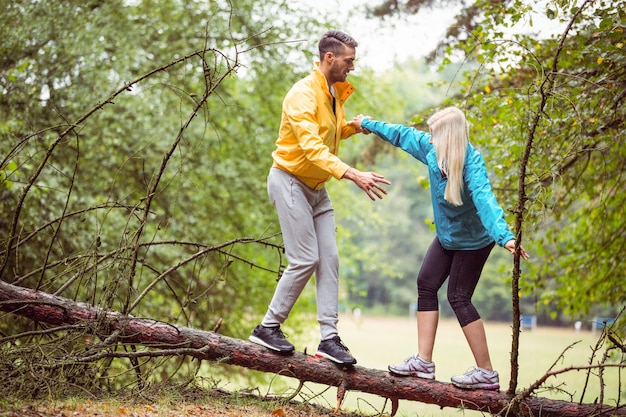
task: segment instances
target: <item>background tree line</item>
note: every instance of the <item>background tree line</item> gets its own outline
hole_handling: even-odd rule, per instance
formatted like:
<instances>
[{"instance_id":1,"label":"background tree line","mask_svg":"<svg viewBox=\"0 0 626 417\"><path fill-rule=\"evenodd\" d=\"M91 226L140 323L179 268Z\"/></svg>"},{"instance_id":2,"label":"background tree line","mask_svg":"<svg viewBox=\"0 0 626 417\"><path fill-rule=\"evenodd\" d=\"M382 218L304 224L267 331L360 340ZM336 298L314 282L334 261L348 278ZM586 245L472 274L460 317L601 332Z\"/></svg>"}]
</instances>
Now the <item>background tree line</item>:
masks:
<instances>
[{"instance_id":1,"label":"background tree line","mask_svg":"<svg viewBox=\"0 0 626 417\"><path fill-rule=\"evenodd\" d=\"M220 316L225 318L221 332L244 339L265 309L285 262L276 216L266 196L265 182L276 135L282 98L293 82L308 73L315 58L316 40L327 28L341 25L312 15L305 7L288 1L63 1L53 2L2 2L0 61L0 278L5 281L130 314L210 330ZM518 1L478 2L463 11L442 46L443 62L406 61L382 74L365 68L350 78L358 89L348 103L348 114L367 113L378 119L421 126L435 107L452 103L466 107L472 126L472 140L485 155L498 197L514 225L520 162L525 144L532 138L522 229L523 242L534 258L523 267L520 291L524 310L566 320L613 314L624 304L624 160L624 2L551 2L544 12ZM336 208L343 283L342 304L387 314L404 314L415 298L415 276L433 233L425 172L418 164L372 137L358 136L344 144L340 154L348 163L382 172L394 182L389 197L373 205L356 188L334 180L328 185ZM86 348L95 342L85 335L62 329L56 330L9 315L1 315L0 324L4 385L23 377L39 360ZM495 250L475 298L487 319L510 320L510 256ZM534 13L546 13L565 28L547 40L509 28L528 21ZM132 366L111 359L89 369L105 389L124 383L114 376ZM154 367L154 377L183 379L196 372L190 360L177 358ZM372 14L410 13L433 2L388 2ZM315 310L311 288L295 310L305 313ZM68 379L87 374L79 367L66 370ZM293 328L309 326L304 314L295 317ZM109 102L104 100L125 85L128 89ZM48 368L42 367L42 387Z\"/></svg>"}]
</instances>

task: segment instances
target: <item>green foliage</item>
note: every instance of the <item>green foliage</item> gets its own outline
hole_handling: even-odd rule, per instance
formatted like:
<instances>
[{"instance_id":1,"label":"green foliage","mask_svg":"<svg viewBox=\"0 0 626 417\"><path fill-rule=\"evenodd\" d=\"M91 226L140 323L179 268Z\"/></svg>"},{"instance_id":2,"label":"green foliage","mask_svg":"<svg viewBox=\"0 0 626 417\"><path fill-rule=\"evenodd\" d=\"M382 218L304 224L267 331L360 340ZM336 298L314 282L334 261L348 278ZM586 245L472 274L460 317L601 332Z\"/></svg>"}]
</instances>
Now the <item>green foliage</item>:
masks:
<instances>
[{"instance_id":1,"label":"green foliage","mask_svg":"<svg viewBox=\"0 0 626 417\"><path fill-rule=\"evenodd\" d=\"M301 30L322 33L318 22L285 1L256 2L238 1L232 10L228 2L154 1L138 2L3 2L2 13L10 24L0 27L3 38L0 53L0 229L0 278L5 281L135 315L210 330L223 317L220 332L237 337L246 337L265 311L281 269L285 266L277 221L266 194L265 179L270 166L282 96L299 75L286 62L285 55L301 63L310 60L297 43L284 43ZM134 378L130 362L114 361L103 364L93 383L108 384L108 375L128 375L115 383L124 385ZM177 368L198 371L174 360L140 365L146 374L162 379ZM70 337L66 346L42 345L42 354L60 360L85 347ZM12 337L29 327L4 315L0 321L1 336ZM2 345L10 350L28 341L18 337L15 343Z\"/></svg>"},{"instance_id":2,"label":"green foliage","mask_svg":"<svg viewBox=\"0 0 626 417\"><path fill-rule=\"evenodd\" d=\"M467 109L472 126L471 139L485 155L496 195L508 212L508 220L522 235L524 246L531 251L531 262L525 263L520 288L524 303L534 298L537 311L555 318L588 317L598 311L615 316L617 307L624 304L623 232L624 228L624 140L626 76L624 58L625 2L592 2L552 1L543 6L515 0L501 2L479 1L461 11L437 52L443 56L441 70L449 71L462 65L463 69L451 82L460 91L442 103L459 105ZM382 2L371 10L376 15L385 16L401 13L414 13L434 2ZM419 124L430 114L429 110L413 119ZM520 200L522 204L519 225L515 216Z\"/></svg>"},{"instance_id":3,"label":"green foliage","mask_svg":"<svg viewBox=\"0 0 626 417\"><path fill-rule=\"evenodd\" d=\"M282 0L225 2L141 1L62 1L48 2L3 2L0 53L0 263L2 280L136 315L209 330L223 317L221 333L245 338L264 312L282 268L286 267L276 216L267 198L265 183L278 125L282 98L293 82L309 71L315 58L315 41L330 23L312 18L309 11ZM459 20L463 38L447 37L448 52L438 73L423 61L404 61L380 76L365 68L350 78L357 88L347 107L349 117L361 113L396 123L422 124L435 107L452 103L465 107L473 126L471 139L485 156L497 196L513 225L523 185L522 238L532 257L522 268L521 293L523 314L538 312L566 320L594 314L613 315L624 302L624 267L620 256L624 251L624 95L626 80L624 56L624 0L577 8L569 1L551 2L545 11L519 1L480 2ZM393 183L385 200L372 202L349 182L331 181L328 186L336 211L342 282L341 304L403 314L416 297L415 280L423 256L434 235L426 174L418 163L374 137L357 136L343 143L340 156L352 166L385 174ZM474 299L485 319L506 320L510 317L510 255L495 247ZM24 330L43 331L42 326L2 315L0 325L5 371L21 372L13 349L31 349L26 338L11 338ZM114 360L84 375L112 389L134 381L132 363ZM297 340L316 325L309 315L315 308L313 287L307 287L285 329ZM50 340L64 340L64 344L41 343L45 356L60 361L92 345L59 329ZM514 30L542 12L563 29L547 39ZM190 360L142 362L160 380L170 379L177 369L200 372ZM54 364L41 373L43 381L55 374ZM66 367L68 381L81 373Z\"/></svg>"},{"instance_id":4,"label":"green foliage","mask_svg":"<svg viewBox=\"0 0 626 417\"><path fill-rule=\"evenodd\" d=\"M526 168L525 187L528 203L524 216L525 243L534 255L521 290L542 292L542 303L572 316L585 316L595 304L618 305L624 304L623 267L618 254L623 252L622 233L624 222L624 194L620 186L624 172L624 90L626 83L623 48L624 17L617 12L625 8L612 2L600 2L592 7L570 10L567 4L551 4L552 11L573 26L546 40L538 40L532 35L515 35L512 40L498 39L497 25L505 24L496 19L493 27L484 26L474 32L474 38L480 42L466 45L483 65L478 73L474 73L465 85L464 100L471 112L475 140L488 149L491 161L498 161L494 167L496 187L507 206L512 208L524 150L528 145L532 147ZM514 23L523 18L525 14L507 16Z\"/></svg>"}]
</instances>

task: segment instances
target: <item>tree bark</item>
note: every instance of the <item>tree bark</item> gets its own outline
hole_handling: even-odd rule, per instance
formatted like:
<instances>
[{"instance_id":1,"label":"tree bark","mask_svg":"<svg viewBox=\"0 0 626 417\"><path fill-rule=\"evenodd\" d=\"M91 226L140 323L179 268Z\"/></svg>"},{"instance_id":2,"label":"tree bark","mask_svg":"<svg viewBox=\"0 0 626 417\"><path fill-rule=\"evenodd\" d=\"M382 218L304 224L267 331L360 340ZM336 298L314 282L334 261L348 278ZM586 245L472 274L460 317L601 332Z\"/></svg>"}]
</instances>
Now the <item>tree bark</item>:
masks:
<instances>
[{"instance_id":1,"label":"tree bark","mask_svg":"<svg viewBox=\"0 0 626 417\"><path fill-rule=\"evenodd\" d=\"M117 342L142 345L157 349L175 349L183 349L184 354L207 360L218 361L260 371L274 373L304 381L308 381L338 387L338 402L342 400L344 391L350 390L379 395L392 400L394 414L398 399L415 401L447 407L471 409L493 414L502 413L509 416L571 417L601 415L626 415L626 409L594 404L581 404L532 396L527 398L512 397L503 391L469 390L458 389L449 383L413 378L396 377L385 371L360 367L339 367L330 361L300 352L287 356L280 355L252 343L221 335L215 332L203 331L153 320L136 318L45 293L15 286L0 280L0 310L52 325L76 325L81 326L103 339L117 333Z\"/></svg>"}]
</instances>

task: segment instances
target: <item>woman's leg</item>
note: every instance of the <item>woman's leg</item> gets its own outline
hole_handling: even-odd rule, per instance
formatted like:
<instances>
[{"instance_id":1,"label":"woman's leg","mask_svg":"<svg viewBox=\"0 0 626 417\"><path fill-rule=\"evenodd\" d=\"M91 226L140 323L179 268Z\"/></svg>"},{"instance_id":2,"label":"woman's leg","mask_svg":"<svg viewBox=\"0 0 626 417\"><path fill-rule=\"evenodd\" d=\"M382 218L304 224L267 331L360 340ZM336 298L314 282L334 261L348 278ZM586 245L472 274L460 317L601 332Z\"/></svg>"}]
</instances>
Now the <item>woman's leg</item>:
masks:
<instances>
[{"instance_id":1,"label":"woman's leg","mask_svg":"<svg viewBox=\"0 0 626 417\"><path fill-rule=\"evenodd\" d=\"M418 356L427 361L432 362L433 351L437 328L438 327L439 311L418 311L417 316L418 351Z\"/></svg>"},{"instance_id":2,"label":"woman's leg","mask_svg":"<svg viewBox=\"0 0 626 417\"><path fill-rule=\"evenodd\" d=\"M402 363L395 365L389 365L388 369L394 374L404 376L414 376L429 379L435 379L435 365L432 360L435 338L437 330L439 317L437 292L447 278L452 258L452 252L444 250L436 237L428 249L417 279L418 298L417 325L418 353L406 358Z\"/></svg>"},{"instance_id":3,"label":"woman's leg","mask_svg":"<svg viewBox=\"0 0 626 417\"><path fill-rule=\"evenodd\" d=\"M473 355L477 366L488 371L493 371L493 367L490 358L484 325L482 320L478 319L462 328L465 336Z\"/></svg>"},{"instance_id":4,"label":"woman's leg","mask_svg":"<svg viewBox=\"0 0 626 417\"><path fill-rule=\"evenodd\" d=\"M484 266L494 245L493 243L479 250L463 251L455 251L448 284L448 299L463 330L465 336L476 362L476 366L490 371L493 370L490 359L484 326L479 314L471 302L471 298L477 285Z\"/></svg>"},{"instance_id":5,"label":"woman's leg","mask_svg":"<svg viewBox=\"0 0 626 417\"><path fill-rule=\"evenodd\" d=\"M439 316L438 291L445 281L449 274L452 260L452 253L444 249L436 237L431 244L426 254L417 279L418 299L417 318L418 352L419 357L427 361L432 361L433 352Z\"/></svg>"}]
</instances>

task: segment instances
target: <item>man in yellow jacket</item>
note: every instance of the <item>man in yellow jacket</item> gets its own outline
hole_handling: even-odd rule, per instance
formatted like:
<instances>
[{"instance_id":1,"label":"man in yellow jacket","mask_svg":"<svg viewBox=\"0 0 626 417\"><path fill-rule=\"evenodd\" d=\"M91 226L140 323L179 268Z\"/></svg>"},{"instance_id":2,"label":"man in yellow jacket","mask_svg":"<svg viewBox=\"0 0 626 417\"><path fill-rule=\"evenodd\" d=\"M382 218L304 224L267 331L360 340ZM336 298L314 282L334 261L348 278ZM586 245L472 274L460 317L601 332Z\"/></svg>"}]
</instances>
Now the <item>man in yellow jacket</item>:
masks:
<instances>
[{"instance_id":1,"label":"man in yellow jacket","mask_svg":"<svg viewBox=\"0 0 626 417\"><path fill-rule=\"evenodd\" d=\"M382 175L372 172L362 172L341 161L337 156L340 141L362 131L348 124L345 118L344 103L355 89L346 79L349 72L353 70L357 43L352 37L340 31L329 31L323 35L318 45L320 60L309 75L296 83L287 94L283 102L281 123L275 150L272 155L274 161L268 177L268 194L278 213L286 254L289 264L282 276L263 320L254 330L249 340L280 353L292 353L294 348L280 329L309 279L315 274L317 306L321 337L316 356L324 357L340 364L356 364L355 360L341 340L337 332L339 264L333 208L324 184L332 178L351 180L374 201L382 198L386 191L381 184L391 184Z\"/></svg>"}]
</instances>

